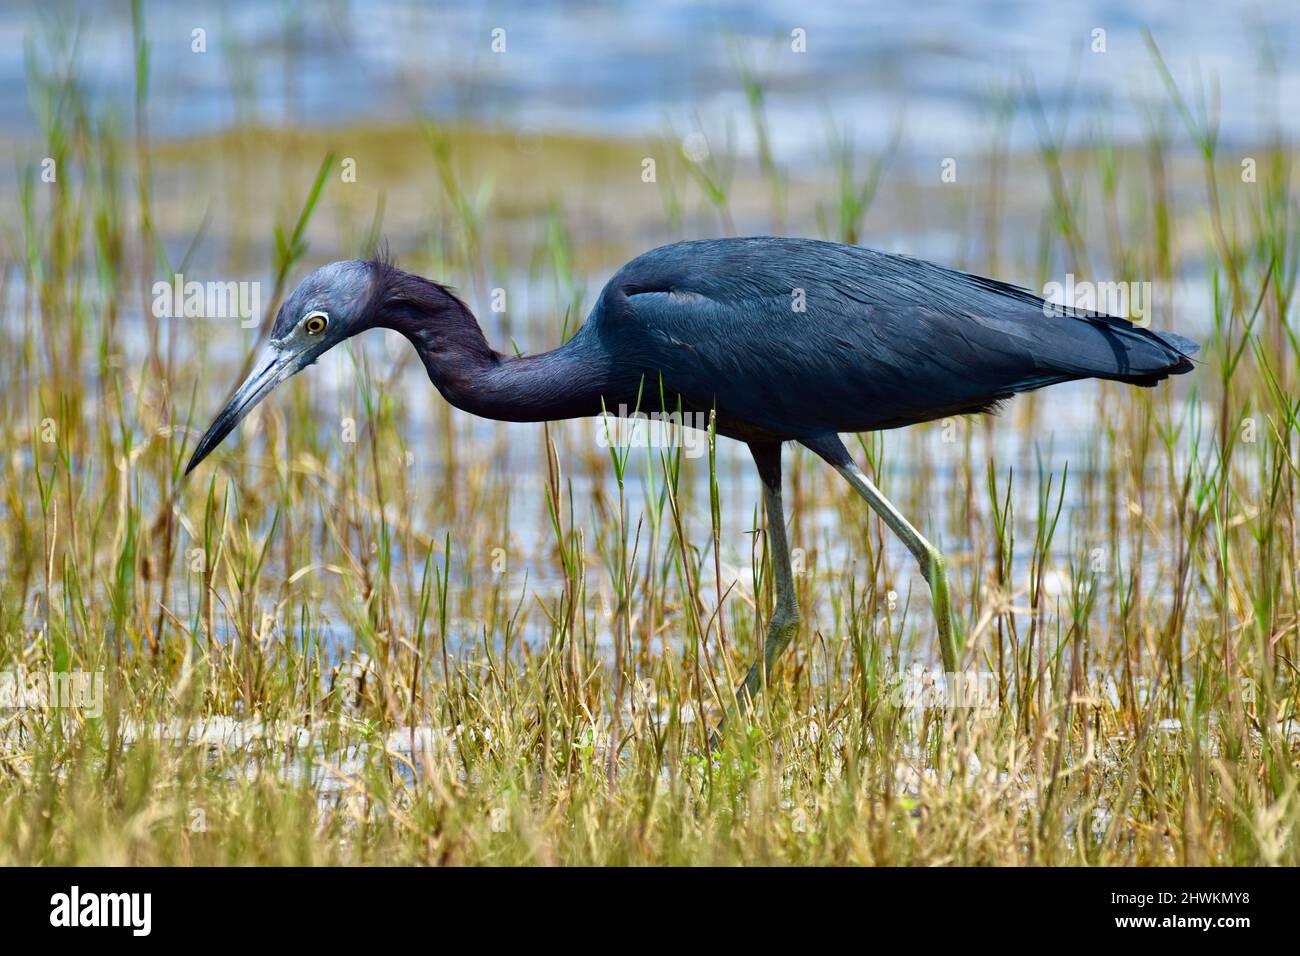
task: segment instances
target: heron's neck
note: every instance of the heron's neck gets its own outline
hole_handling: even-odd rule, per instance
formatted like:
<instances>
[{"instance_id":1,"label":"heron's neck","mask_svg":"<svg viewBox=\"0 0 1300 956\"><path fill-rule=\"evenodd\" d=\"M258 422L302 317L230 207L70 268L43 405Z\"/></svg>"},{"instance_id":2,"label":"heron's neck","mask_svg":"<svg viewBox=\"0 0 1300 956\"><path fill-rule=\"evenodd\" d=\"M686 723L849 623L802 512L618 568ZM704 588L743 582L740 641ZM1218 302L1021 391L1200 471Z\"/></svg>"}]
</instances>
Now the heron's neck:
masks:
<instances>
[{"instance_id":1,"label":"heron's neck","mask_svg":"<svg viewBox=\"0 0 1300 956\"><path fill-rule=\"evenodd\" d=\"M444 392L452 403L465 410L484 417L508 421L536 422L591 416L602 412L602 400L607 407L614 407L622 397L615 387L608 370L588 355L580 340L572 340L549 352L517 357L495 354L492 363L479 366L468 387L459 393Z\"/></svg>"},{"instance_id":2,"label":"heron's neck","mask_svg":"<svg viewBox=\"0 0 1300 956\"><path fill-rule=\"evenodd\" d=\"M545 421L596 415L602 411L602 398L608 407L624 399L606 359L582 331L559 348L535 355L511 357L492 350L472 313L463 307L455 313L432 316L410 316L391 325L409 338L417 350L434 385L452 405L481 417L507 421Z\"/></svg>"}]
</instances>

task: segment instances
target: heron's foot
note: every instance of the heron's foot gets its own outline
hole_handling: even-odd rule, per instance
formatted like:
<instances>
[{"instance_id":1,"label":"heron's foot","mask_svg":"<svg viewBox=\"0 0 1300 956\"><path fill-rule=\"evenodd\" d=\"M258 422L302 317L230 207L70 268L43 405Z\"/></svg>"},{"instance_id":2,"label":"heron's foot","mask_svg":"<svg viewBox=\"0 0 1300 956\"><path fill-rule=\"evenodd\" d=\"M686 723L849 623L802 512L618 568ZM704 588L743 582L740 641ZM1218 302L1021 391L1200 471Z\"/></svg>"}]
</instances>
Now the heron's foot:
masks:
<instances>
[{"instance_id":1,"label":"heron's foot","mask_svg":"<svg viewBox=\"0 0 1300 956\"><path fill-rule=\"evenodd\" d=\"M941 659L946 672L951 674L956 672L961 652L961 636L955 625L952 614L946 560L938 550L931 548L928 553L928 563L921 566L931 592L932 605L939 635Z\"/></svg>"},{"instance_id":2,"label":"heron's foot","mask_svg":"<svg viewBox=\"0 0 1300 956\"><path fill-rule=\"evenodd\" d=\"M761 658L754 663L737 689L734 703L709 739L710 750L717 750L720 746L727 727L733 723L742 721L763 689L776 662L798 633L801 617L798 607L778 608L771 619Z\"/></svg>"}]
</instances>

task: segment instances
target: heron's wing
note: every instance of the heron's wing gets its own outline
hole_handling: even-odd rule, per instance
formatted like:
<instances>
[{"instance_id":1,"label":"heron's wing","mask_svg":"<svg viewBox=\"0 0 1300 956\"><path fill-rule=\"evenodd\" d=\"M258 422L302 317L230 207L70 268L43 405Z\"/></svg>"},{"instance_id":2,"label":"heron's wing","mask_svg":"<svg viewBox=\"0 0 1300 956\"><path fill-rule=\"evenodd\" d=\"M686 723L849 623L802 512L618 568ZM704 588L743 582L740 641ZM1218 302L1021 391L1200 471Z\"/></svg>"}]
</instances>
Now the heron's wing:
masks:
<instances>
[{"instance_id":1,"label":"heron's wing","mask_svg":"<svg viewBox=\"0 0 1300 956\"><path fill-rule=\"evenodd\" d=\"M625 266L605 290L598 332L650 372L662 374L665 385L705 408L715 403L724 414L792 437L892 427L985 408L1015 393L1063 381L1092 376L1146 384L1191 368L1185 354L1196 349L1189 340L1141 329L1123 320L1091 314L1047 315L1041 298L1014 286L960 273L918 260L838 244L788 239L738 239L681 243L650 252Z\"/></svg>"}]
</instances>

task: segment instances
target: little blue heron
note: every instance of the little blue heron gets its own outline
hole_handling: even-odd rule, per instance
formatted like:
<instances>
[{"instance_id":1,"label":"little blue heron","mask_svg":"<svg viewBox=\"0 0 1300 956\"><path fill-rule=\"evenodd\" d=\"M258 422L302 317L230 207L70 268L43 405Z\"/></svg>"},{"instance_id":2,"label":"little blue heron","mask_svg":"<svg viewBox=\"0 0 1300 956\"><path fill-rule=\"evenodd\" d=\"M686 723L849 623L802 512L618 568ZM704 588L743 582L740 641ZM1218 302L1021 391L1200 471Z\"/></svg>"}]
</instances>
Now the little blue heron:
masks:
<instances>
[{"instance_id":1,"label":"little blue heron","mask_svg":"<svg viewBox=\"0 0 1300 956\"><path fill-rule=\"evenodd\" d=\"M1148 329L1108 315L1052 306L1025 289L908 257L823 241L762 237L679 242L647 252L623 266L606 285L584 325L559 349L518 358L493 351L470 310L450 289L379 259L334 262L308 275L281 306L266 345L248 376L200 440L186 469L191 472L270 390L339 343L374 326L398 331L413 344L439 393L455 407L491 419L528 423L600 415L605 409L715 415L716 433L747 443L761 477L775 589L774 608L761 654L737 690L733 713L745 712L800 624L782 507L781 454L784 442L800 442L835 468L907 546L930 588L943 667L954 673L962 647L953 619L944 557L880 492L851 456L838 435L894 428L956 415L987 412L1013 394L1089 377L1147 386L1192 369L1197 344L1176 334Z\"/></svg>"}]
</instances>

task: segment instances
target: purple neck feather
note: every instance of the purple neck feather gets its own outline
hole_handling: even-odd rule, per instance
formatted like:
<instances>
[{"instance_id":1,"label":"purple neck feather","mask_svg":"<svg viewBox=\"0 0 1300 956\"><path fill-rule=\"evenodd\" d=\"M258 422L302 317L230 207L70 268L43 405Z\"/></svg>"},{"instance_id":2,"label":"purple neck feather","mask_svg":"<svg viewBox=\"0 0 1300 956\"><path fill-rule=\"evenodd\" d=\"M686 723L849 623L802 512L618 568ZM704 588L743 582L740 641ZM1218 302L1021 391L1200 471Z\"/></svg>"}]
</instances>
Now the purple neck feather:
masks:
<instances>
[{"instance_id":1,"label":"purple neck feather","mask_svg":"<svg viewBox=\"0 0 1300 956\"><path fill-rule=\"evenodd\" d=\"M386 278L388 287L377 324L403 333L417 350L434 385L452 405L479 416L504 421L530 422L565 419L600 414L603 399L611 410L626 399L626 391L612 378L610 361L583 331L555 350L531 356L511 357L492 350L471 311L452 292L430 281L393 269Z\"/></svg>"}]
</instances>

